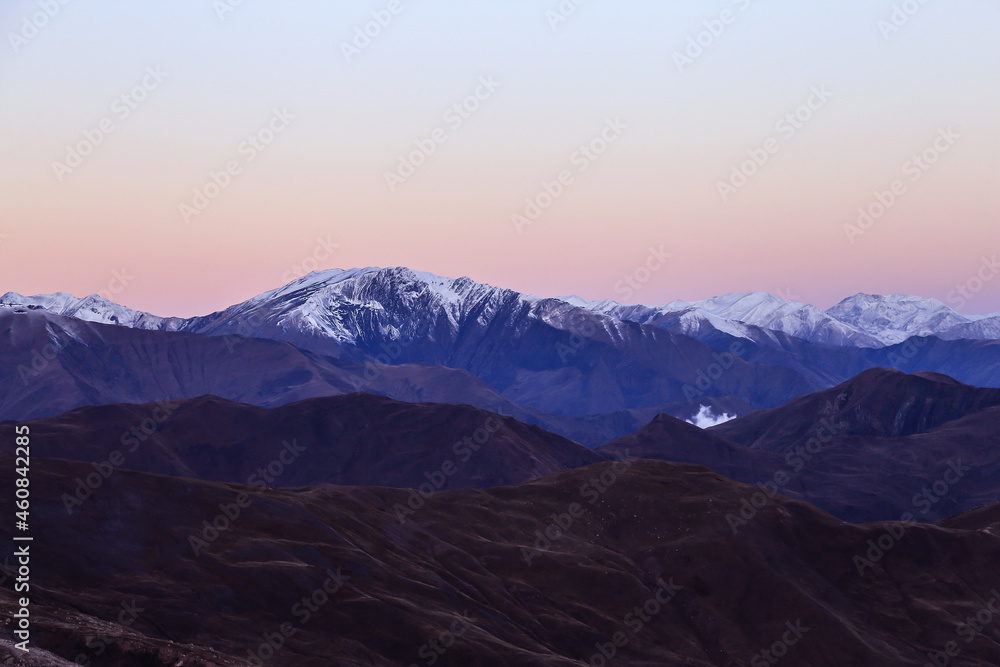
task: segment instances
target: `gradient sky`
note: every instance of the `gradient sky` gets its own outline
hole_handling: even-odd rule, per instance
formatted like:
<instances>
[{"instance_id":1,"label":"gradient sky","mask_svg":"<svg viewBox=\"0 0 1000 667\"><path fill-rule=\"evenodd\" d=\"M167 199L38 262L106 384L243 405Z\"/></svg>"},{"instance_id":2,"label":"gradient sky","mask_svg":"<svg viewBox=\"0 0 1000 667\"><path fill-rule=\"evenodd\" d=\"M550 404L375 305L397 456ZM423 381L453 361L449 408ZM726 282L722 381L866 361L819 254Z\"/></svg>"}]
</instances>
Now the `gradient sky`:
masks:
<instances>
[{"instance_id":1,"label":"gradient sky","mask_svg":"<svg viewBox=\"0 0 1000 667\"><path fill-rule=\"evenodd\" d=\"M350 63L341 48L391 0L342 2L245 0L221 18L213 0L157 2L71 0L50 17L35 18L47 1L4 0L0 13L0 292L104 294L125 305L163 315L202 315L278 286L303 266L320 268L400 265L541 294L624 299L614 286L645 263L652 246L672 255L629 300L653 304L740 291L766 291L825 307L857 292L915 294L940 298L971 279L1000 245L1000 0L929 0L896 31L882 34L898 0L582 0L578 9L553 28L546 13L557 10L560 0L399 0L399 12ZM447 138L404 183L390 191L384 175L438 127ZM851 243L844 228L898 178L907 188L886 213ZM565 169L573 180L535 222L517 232L511 218ZM179 208L233 159L242 169L201 213L185 221ZM717 185L771 137L779 149L725 202ZM916 181L903 165L948 127L960 137ZM582 172L572 156L616 117L628 127ZM726 9L732 20L682 72L673 57ZM240 143L267 126L277 107L295 116L250 163ZM114 129L68 174L53 166L106 119ZM833 93L791 137L775 124L807 101L814 86ZM456 129L443 114L475 91L482 76L500 83ZM1000 311L1000 275L960 309L969 314ZM166 74L123 119L119 101L158 67Z\"/></svg>"}]
</instances>

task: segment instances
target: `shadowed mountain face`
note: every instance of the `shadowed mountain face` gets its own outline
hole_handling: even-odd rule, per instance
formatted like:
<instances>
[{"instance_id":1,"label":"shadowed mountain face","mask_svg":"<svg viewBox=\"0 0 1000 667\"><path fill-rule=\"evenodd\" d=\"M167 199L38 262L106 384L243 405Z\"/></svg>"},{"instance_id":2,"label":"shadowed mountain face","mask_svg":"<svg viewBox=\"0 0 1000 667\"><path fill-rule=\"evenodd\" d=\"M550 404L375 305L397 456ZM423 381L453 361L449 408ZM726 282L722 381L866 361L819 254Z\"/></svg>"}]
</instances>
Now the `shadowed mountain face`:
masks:
<instances>
[{"instance_id":1,"label":"shadowed mountain face","mask_svg":"<svg viewBox=\"0 0 1000 667\"><path fill-rule=\"evenodd\" d=\"M961 384L947 376L926 373L913 375L885 369L871 369L829 390L800 397L780 407L762 411L713 427L714 434L749 447L765 449L784 454L794 445L803 443L809 431L822 419L837 426L837 433L842 436L899 437L925 432L946 423L992 406L1000 405L1000 389L985 389Z\"/></svg>"},{"instance_id":2,"label":"shadowed mountain face","mask_svg":"<svg viewBox=\"0 0 1000 667\"><path fill-rule=\"evenodd\" d=\"M84 405L178 399L211 394L258 405L278 405L306 398L364 390L397 394L401 400L434 400L460 403L460 397L486 402L505 403L501 397L468 373L427 365L388 366L347 362L306 352L287 343L236 336L222 337L131 329L61 317L41 311L18 312L3 308L0 312L0 375L8 380L0 386L0 418L26 419L57 414Z\"/></svg>"},{"instance_id":3,"label":"shadowed mountain face","mask_svg":"<svg viewBox=\"0 0 1000 667\"><path fill-rule=\"evenodd\" d=\"M868 352L866 356L871 365L894 368L907 373L930 371L953 377L964 383L984 387L1000 387L1000 340L943 340L933 337L910 338L906 343Z\"/></svg>"},{"instance_id":4,"label":"shadowed mountain face","mask_svg":"<svg viewBox=\"0 0 1000 667\"><path fill-rule=\"evenodd\" d=\"M1000 394L998 390L965 386L947 377L928 373L913 376L877 368L831 390L801 397L780 408L755 413L700 432L664 414L636 433L618 439L596 450L607 455L626 450L643 457L700 464L739 481L760 486L770 495L776 492L811 503L847 521L895 520L907 512L920 521L931 521L1000 500Z\"/></svg>"},{"instance_id":5,"label":"shadowed mountain face","mask_svg":"<svg viewBox=\"0 0 1000 667\"><path fill-rule=\"evenodd\" d=\"M183 399L209 394L252 405L277 406L312 397L340 395L362 390L404 401L468 404L515 417L524 422L538 425L593 447L640 428L660 410L686 416L699 408L686 401L638 410L580 416L548 414L542 410L510 401L468 371L425 364L384 364L372 361L358 362L325 357L282 342L233 335L211 336L179 332L151 331L87 322L38 310L0 308L0 376L9 379L0 386L0 419L27 419L52 416L81 406ZM704 399L703 404L743 415L752 409L743 399Z\"/></svg>"},{"instance_id":6,"label":"shadowed mountain face","mask_svg":"<svg viewBox=\"0 0 1000 667\"><path fill-rule=\"evenodd\" d=\"M629 451L643 457L700 464L736 480L758 486L768 499L776 493L808 502L847 521L858 522L897 519L908 513L921 522L931 521L1000 501L1000 452L995 444L1000 438L1000 406L969 415L926 432L897 438L839 435L836 423L820 420L800 436L799 442L780 455L767 449L748 448L708 432L701 438L687 436L685 424L663 415L636 433L616 440L595 450L606 455Z\"/></svg>"},{"instance_id":7,"label":"shadowed mountain face","mask_svg":"<svg viewBox=\"0 0 1000 667\"><path fill-rule=\"evenodd\" d=\"M948 525L844 524L802 503L776 497L734 535L728 520L756 490L696 467L647 461L603 463L512 487L436 493L400 522L393 507L408 503L408 491L379 488L323 487L295 490L264 490L118 470L73 517L67 517L59 497L89 468L85 463L35 459L32 484L36 535L32 562L33 620L38 648L83 665L136 665L441 666L584 665L613 657L613 664L718 666L768 664L778 654L788 665L882 667L921 665L956 642L963 664L984 667L1000 661L1000 631L989 625L965 642L960 623L1000 600L1000 545L994 514L952 519ZM0 592L0 611L9 616L14 599L7 580ZM4 494L0 506L10 516L12 500ZM207 533L206 521L221 527Z\"/></svg>"},{"instance_id":8,"label":"shadowed mountain face","mask_svg":"<svg viewBox=\"0 0 1000 667\"><path fill-rule=\"evenodd\" d=\"M1000 340L980 340L942 339L935 337L912 337L905 342L875 349L847 345L835 346L808 341L780 332L742 324L739 336L715 328L711 322L700 322L696 328L679 325L675 317L664 321L654 320L648 325L693 337L714 349L722 351L737 350L737 356L750 363L788 368L816 386L827 387L843 382L870 368L890 368L909 373L931 372L948 375L968 384L984 387L1000 387Z\"/></svg>"},{"instance_id":9,"label":"shadowed mountain face","mask_svg":"<svg viewBox=\"0 0 1000 667\"><path fill-rule=\"evenodd\" d=\"M537 427L464 405L402 403L381 396L363 394L311 399L271 409L238 404L214 397L141 405L112 405L83 408L55 417L28 422L36 444L36 456L67 458L155 473L208 480L283 487L319 484L373 485L432 489L495 486L515 483L605 460L589 449Z\"/></svg>"},{"instance_id":10,"label":"shadowed mountain face","mask_svg":"<svg viewBox=\"0 0 1000 667\"><path fill-rule=\"evenodd\" d=\"M772 452L749 448L716 435L711 429L703 429L665 414L661 414L637 432L617 439L595 450L596 452L610 457L627 455L636 457L702 465L730 478L752 483L784 465L783 457Z\"/></svg>"},{"instance_id":11,"label":"shadowed mountain face","mask_svg":"<svg viewBox=\"0 0 1000 667\"><path fill-rule=\"evenodd\" d=\"M738 349L737 355L749 362L789 368L819 387L836 385L872 367L894 368L909 373L928 371L943 373L975 386L1000 387L1000 317L990 317L971 322L936 300L894 295L886 297L858 294L824 313L809 305L785 302L765 293L730 294L696 303L676 302L659 307L627 306L608 301L579 304L589 309L630 321L693 337L717 350Z\"/></svg>"}]
</instances>

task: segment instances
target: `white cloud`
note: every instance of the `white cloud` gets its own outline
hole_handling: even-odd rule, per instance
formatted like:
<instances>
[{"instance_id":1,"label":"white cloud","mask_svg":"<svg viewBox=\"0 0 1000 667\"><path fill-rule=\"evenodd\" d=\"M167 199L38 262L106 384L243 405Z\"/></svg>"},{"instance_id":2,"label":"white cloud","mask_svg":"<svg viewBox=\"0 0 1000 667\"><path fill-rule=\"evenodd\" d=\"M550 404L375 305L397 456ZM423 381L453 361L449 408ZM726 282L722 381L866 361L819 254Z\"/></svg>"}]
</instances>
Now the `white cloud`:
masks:
<instances>
[{"instance_id":1,"label":"white cloud","mask_svg":"<svg viewBox=\"0 0 1000 667\"><path fill-rule=\"evenodd\" d=\"M701 405L698 412L690 419L686 420L689 423L703 429L724 423L737 417L724 412L721 416L714 415L710 406Z\"/></svg>"}]
</instances>

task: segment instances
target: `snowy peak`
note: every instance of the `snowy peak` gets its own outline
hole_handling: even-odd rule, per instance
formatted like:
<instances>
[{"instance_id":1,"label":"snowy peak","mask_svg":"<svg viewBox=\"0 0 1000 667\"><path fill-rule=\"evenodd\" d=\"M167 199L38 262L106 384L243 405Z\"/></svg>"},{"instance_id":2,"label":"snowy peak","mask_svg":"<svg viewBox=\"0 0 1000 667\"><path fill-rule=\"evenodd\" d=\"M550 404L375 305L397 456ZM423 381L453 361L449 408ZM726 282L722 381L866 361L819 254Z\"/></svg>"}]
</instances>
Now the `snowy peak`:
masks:
<instances>
[{"instance_id":1,"label":"snowy peak","mask_svg":"<svg viewBox=\"0 0 1000 667\"><path fill-rule=\"evenodd\" d=\"M369 270L324 286L322 291L325 296L340 296L359 303L377 304L383 308L396 306L440 310L458 318L467 314L469 310L486 299L494 297L520 298L528 302L533 299L513 291L475 282L467 277L453 279L401 267ZM419 309L410 311L419 314Z\"/></svg>"},{"instance_id":2,"label":"snowy peak","mask_svg":"<svg viewBox=\"0 0 1000 667\"><path fill-rule=\"evenodd\" d=\"M65 311L72 310L83 300L70 294L59 292L52 294L46 294L30 296L24 296L14 292L9 292L0 297L0 307L13 307L18 306L42 309L59 314L65 314Z\"/></svg>"},{"instance_id":3,"label":"snowy peak","mask_svg":"<svg viewBox=\"0 0 1000 667\"><path fill-rule=\"evenodd\" d=\"M1000 315L992 315L976 319L976 320L954 326L939 335L940 338L947 340L963 339L976 340L1000 340Z\"/></svg>"},{"instance_id":4,"label":"snowy peak","mask_svg":"<svg viewBox=\"0 0 1000 667\"><path fill-rule=\"evenodd\" d=\"M319 336L341 344L356 345L364 341L407 338L420 332L434 330L441 334L456 332L465 321L474 320L486 323L504 304L533 302L533 298L508 290L478 283L467 277L452 279L403 267L382 268L368 267L363 269L331 270L311 273L275 290L261 294L218 313L193 321L188 330L206 333L231 333L289 340Z\"/></svg>"},{"instance_id":5,"label":"snowy peak","mask_svg":"<svg viewBox=\"0 0 1000 667\"><path fill-rule=\"evenodd\" d=\"M761 326L768 323L780 320L784 316L802 311L810 311L815 308L807 304L785 301L767 293L752 292L750 293L733 293L688 304L690 306L723 318Z\"/></svg>"},{"instance_id":6,"label":"snowy peak","mask_svg":"<svg viewBox=\"0 0 1000 667\"><path fill-rule=\"evenodd\" d=\"M759 335L753 328L782 333L816 343L832 345L851 345L865 347L881 347L880 341L874 337L838 321L812 305L785 301L768 293L751 292L747 293L732 293L696 302L676 300L662 306L634 306L601 302L591 303L584 307L642 324L649 324L696 337L707 329L714 329L732 336L753 339Z\"/></svg>"},{"instance_id":7,"label":"snowy peak","mask_svg":"<svg viewBox=\"0 0 1000 667\"><path fill-rule=\"evenodd\" d=\"M957 313L939 300L898 294L878 295L860 293L842 301L825 312L841 322L876 337L886 345L900 343L913 336L927 336L936 335L958 326L972 321L972 319Z\"/></svg>"},{"instance_id":8,"label":"snowy peak","mask_svg":"<svg viewBox=\"0 0 1000 667\"><path fill-rule=\"evenodd\" d=\"M338 269L311 272L278 288L253 297L244 303L248 304L269 302L279 298L288 296L298 293L310 293L324 286L338 283L362 274L378 271L378 267L367 267L346 270Z\"/></svg>"},{"instance_id":9,"label":"snowy peak","mask_svg":"<svg viewBox=\"0 0 1000 667\"><path fill-rule=\"evenodd\" d=\"M768 293L754 293L731 294L701 302L694 305L717 316L785 334L817 343L836 345L856 345L864 347L876 347L880 342L863 332L839 322L814 306L797 302L787 302Z\"/></svg>"},{"instance_id":10,"label":"snowy peak","mask_svg":"<svg viewBox=\"0 0 1000 667\"><path fill-rule=\"evenodd\" d=\"M51 313L90 322L119 325L135 328L174 330L183 321L177 318L160 318L143 312L130 309L110 301L96 294L81 298L62 292L46 295L24 296L13 292L9 292L0 297L0 308L18 307L44 310Z\"/></svg>"},{"instance_id":11,"label":"snowy peak","mask_svg":"<svg viewBox=\"0 0 1000 667\"><path fill-rule=\"evenodd\" d=\"M570 296L565 296L555 297L556 299L577 307L590 309L591 302L575 295Z\"/></svg>"}]
</instances>

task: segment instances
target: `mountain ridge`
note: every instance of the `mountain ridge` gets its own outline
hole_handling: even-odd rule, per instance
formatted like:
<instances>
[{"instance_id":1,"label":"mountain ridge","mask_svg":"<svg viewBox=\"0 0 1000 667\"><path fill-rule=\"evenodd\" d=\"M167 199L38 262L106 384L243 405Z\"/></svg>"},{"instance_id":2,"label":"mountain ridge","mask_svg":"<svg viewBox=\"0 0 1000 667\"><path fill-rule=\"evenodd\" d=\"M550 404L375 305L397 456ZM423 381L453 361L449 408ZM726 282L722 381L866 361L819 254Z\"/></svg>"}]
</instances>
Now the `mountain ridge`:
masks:
<instances>
[{"instance_id":1,"label":"mountain ridge","mask_svg":"<svg viewBox=\"0 0 1000 667\"><path fill-rule=\"evenodd\" d=\"M678 299L662 305L624 304L608 299L593 302L577 297L553 297L577 307L641 323L668 316L688 315L714 323L743 324L785 333L817 343L874 347L896 344L914 335L1000 337L1000 315L969 316L958 313L937 299L898 294L882 295L859 293L846 298L825 311L806 303L785 300L765 292L736 292L692 302ZM456 306L466 297L455 286L481 294L498 292L516 294L527 302L538 302L545 298L474 281L466 276L456 279L398 266L313 271L286 284L209 314L187 318L159 316L119 305L95 294L81 298L60 292L49 295L24 296L10 291L0 298L0 307L18 305L40 307L63 315L139 328L209 332L229 315L252 313L256 307L283 297L316 293L371 274L407 275L424 285L444 303ZM321 328L326 324L315 319L322 314L310 308L307 323ZM350 340L350 332L332 327L328 333ZM968 326L983 320L991 320L989 327ZM726 332L733 333L740 330L736 327Z\"/></svg>"}]
</instances>

